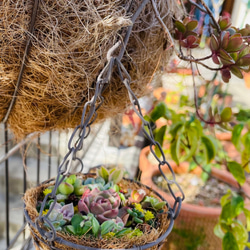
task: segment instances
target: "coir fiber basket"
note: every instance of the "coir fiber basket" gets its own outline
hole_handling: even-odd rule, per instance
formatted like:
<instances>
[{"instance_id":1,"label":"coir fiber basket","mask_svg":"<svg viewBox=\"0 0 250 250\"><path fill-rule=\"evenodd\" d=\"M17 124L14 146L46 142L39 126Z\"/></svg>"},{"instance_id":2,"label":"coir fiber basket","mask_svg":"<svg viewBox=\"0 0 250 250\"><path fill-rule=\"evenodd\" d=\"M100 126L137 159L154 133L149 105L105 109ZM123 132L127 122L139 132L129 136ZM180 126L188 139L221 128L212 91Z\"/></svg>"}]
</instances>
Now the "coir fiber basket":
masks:
<instances>
[{"instance_id":1,"label":"coir fiber basket","mask_svg":"<svg viewBox=\"0 0 250 250\"><path fill-rule=\"evenodd\" d=\"M95 239L84 236L79 237L60 232L57 232L55 240L51 243L42 237L39 231L36 227L35 221L38 216L38 213L36 209L37 201L40 199L44 189L54 184L54 178L35 188L32 188L25 192L24 201L25 205L24 212L32 233L34 240L36 246L42 249L62 249L60 250L84 249L88 250L93 249L153 249L159 249L160 242L165 239L172 229L173 225L173 220L168 218L168 213L169 208L167 203L164 209L164 212L159 219L160 223L157 229L151 227L141 236L130 238L124 236L121 238ZM148 195L153 196L162 201L164 200L161 196L150 188L138 182L123 178L123 179L119 184L123 189L127 188L134 189L144 189ZM95 174L79 174L84 179L95 176Z\"/></svg>"},{"instance_id":2,"label":"coir fiber basket","mask_svg":"<svg viewBox=\"0 0 250 250\"><path fill-rule=\"evenodd\" d=\"M39 0L33 29L29 32L33 11L34 0L1 0L0 5L0 121L4 120L13 97L15 101L7 120L9 126L17 138L21 138L34 131L42 132L48 130L75 127L80 121L83 105L93 94L96 78L105 65L107 52L116 42L119 37L123 39L128 27L133 26L132 32L122 62L133 79L131 87L136 95L141 94L146 88L147 84L158 67L166 64L170 54L168 40L161 27L155 15L150 0L146 5L135 22L131 23L131 17L143 1L139 0L130 1L126 0ZM128 96L125 88L115 75L103 95L105 99L103 104L98 112L98 120L112 116L124 110L128 102ZM160 15L167 27L171 29L174 15L176 18L181 11L177 1L156 0L156 4ZM20 84L15 95L14 94L22 66L27 40L31 40L25 61Z\"/></svg>"}]
</instances>

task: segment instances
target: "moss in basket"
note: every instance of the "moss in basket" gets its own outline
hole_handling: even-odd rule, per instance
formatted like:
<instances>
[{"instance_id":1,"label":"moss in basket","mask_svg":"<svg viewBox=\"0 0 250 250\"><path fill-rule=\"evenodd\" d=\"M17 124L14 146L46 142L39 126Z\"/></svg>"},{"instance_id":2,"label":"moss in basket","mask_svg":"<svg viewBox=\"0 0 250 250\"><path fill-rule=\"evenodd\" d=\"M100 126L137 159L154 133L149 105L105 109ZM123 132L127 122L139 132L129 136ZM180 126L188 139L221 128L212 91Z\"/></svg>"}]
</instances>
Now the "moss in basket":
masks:
<instances>
[{"instance_id":1,"label":"moss in basket","mask_svg":"<svg viewBox=\"0 0 250 250\"><path fill-rule=\"evenodd\" d=\"M97 170L97 177L84 180L73 175L66 178L60 185L58 189L57 199L64 202L57 203L48 217L56 230L69 234L77 236L87 236L99 238L122 237L126 235L128 237L138 237L142 235L144 231L152 227L158 228L158 215L163 212L162 208L165 206L166 202L159 201L157 198L151 197L146 195L146 191L142 189L134 190L126 190L121 188L119 184L123 176L123 171L119 169L115 169L107 170L104 166ZM50 199L46 204L43 212L44 216L48 212L50 207L54 200ZM43 192L44 196L52 191L52 186L47 188ZM39 212L41 201L38 201L37 209Z\"/></svg>"}]
</instances>

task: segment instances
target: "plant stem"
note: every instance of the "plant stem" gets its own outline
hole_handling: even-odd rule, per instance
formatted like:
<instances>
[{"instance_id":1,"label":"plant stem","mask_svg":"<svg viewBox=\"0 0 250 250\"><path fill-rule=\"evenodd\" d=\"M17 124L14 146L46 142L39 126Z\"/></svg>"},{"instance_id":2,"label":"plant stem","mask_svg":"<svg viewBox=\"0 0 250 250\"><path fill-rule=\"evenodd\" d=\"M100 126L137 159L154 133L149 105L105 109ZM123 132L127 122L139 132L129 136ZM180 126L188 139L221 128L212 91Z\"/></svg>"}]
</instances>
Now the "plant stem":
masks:
<instances>
[{"instance_id":1,"label":"plant stem","mask_svg":"<svg viewBox=\"0 0 250 250\"><path fill-rule=\"evenodd\" d=\"M218 122L212 121L211 120L209 121L206 120L200 115L199 110L197 96L197 92L196 88L194 75L194 71L192 63L191 64L192 75L193 81L194 97L195 106L196 114L199 119L207 124L211 124L213 125L217 124L221 124L221 121Z\"/></svg>"}]
</instances>

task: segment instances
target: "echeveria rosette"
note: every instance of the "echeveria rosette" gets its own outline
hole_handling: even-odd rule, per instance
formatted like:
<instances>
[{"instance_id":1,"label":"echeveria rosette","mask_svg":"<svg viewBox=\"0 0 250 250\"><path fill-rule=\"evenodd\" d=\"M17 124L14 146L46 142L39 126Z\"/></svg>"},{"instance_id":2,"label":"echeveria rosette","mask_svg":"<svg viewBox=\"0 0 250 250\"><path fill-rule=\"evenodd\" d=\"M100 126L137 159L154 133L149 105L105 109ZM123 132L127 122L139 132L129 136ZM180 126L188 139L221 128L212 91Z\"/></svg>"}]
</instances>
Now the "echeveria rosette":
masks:
<instances>
[{"instance_id":1,"label":"echeveria rosette","mask_svg":"<svg viewBox=\"0 0 250 250\"><path fill-rule=\"evenodd\" d=\"M74 214L74 208L73 203L68 204L63 206L61 204L57 203L56 203L53 209L55 211L58 213L61 213L63 215L63 219L67 221L70 221L72 218Z\"/></svg>"},{"instance_id":2,"label":"echeveria rosette","mask_svg":"<svg viewBox=\"0 0 250 250\"><path fill-rule=\"evenodd\" d=\"M97 219L101 224L105 221L112 219L116 219L117 216L119 211L119 207L121 202L120 197L117 192L116 192L112 189L101 191L96 188L92 190L93 191L88 190L84 193L78 203L78 211L86 214L90 213L94 214Z\"/></svg>"}]
</instances>

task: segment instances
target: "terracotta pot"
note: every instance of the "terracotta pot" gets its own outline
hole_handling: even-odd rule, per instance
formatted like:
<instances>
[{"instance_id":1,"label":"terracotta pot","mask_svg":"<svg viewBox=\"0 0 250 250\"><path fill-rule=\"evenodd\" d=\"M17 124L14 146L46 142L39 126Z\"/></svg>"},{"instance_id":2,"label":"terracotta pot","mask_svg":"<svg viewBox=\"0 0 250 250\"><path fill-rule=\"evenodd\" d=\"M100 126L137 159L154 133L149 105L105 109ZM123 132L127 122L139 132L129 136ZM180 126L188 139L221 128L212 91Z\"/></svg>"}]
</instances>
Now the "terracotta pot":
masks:
<instances>
[{"instance_id":1,"label":"terracotta pot","mask_svg":"<svg viewBox=\"0 0 250 250\"><path fill-rule=\"evenodd\" d=\"M198 205L183 203L179 216L175 222L174 228L167 241L162 249L181 250L192 249L205 250L220 250L222 244L221 239L215 236L213 230L218 221L221 211L221 207L206 207ZM139 165L141 172L141 182L156 191L166 199L170 204L172 208L174 200L171 195L163 191L154 184L152 179L154 175L159 175L160 173L157 165L152 165L147 156L150 152L149 146L141 150ZM212 169L212 175L213 175L233 186L237 188L237 182L230 173L217 169ZM170 160L170 164L175 172L187 172L188 168L188 163L184 163L178 166ZM244 183L243 188L246 193L250 196L250 186ZM167 171L167 167L162 169ZM250 203L246 206L250 207Z\"/></svg>"}]
</instances>

